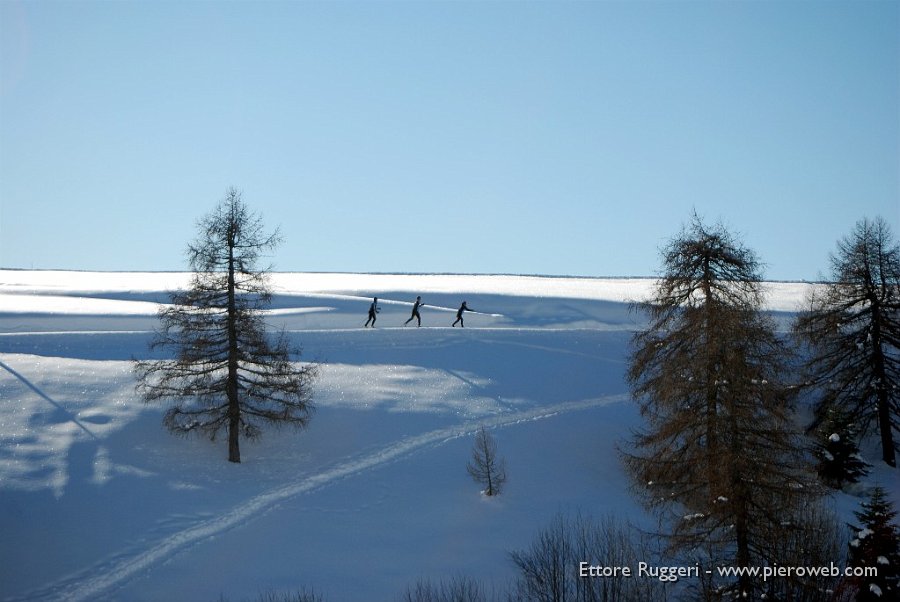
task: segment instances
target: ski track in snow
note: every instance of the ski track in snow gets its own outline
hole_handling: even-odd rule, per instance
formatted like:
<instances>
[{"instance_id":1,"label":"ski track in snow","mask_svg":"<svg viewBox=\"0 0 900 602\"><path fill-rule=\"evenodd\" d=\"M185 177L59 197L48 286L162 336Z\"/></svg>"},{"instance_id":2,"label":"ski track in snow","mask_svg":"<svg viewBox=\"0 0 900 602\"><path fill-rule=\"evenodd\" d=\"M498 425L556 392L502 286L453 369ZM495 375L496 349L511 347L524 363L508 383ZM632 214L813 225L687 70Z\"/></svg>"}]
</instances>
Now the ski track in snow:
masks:
<instances>
[{"instance_id":1,"label":"ski track in snow","mask_svg":"<svg viewBox=\"0 0 900 602\"><path fill-rule=\"evenodd\" d=\"M581 400L564 402L523 411L470 421L401 439L374 452L344 461L333 467L297 480L258 495L238 505L228 512L166 536L153 545L135 553L124 551L110 557L82 571L20 597L6 598L7 602L17 602L27 600L63 600L70 602L101 599L181 552L218 534L245 524L286 500L399 459L421 450L428 449L473 433L482 425L492 429L551 417L559 414L612 404L630 399L630 395L622 393Z\"/></svg>"}]
</instances>

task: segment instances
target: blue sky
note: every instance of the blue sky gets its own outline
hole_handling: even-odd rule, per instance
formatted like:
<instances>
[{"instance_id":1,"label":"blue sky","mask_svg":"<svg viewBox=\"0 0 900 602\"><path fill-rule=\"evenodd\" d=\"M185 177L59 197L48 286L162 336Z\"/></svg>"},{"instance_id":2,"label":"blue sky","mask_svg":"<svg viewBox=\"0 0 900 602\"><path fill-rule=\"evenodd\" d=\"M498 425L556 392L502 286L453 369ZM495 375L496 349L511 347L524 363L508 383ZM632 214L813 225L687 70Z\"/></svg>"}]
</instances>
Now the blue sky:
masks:
<instances>
[{"instance_id":1,"label":"blue sky","mask_svg":"<svg viewBox=\"0 0 900 602\"><path fill-rule=\"evenodd\" d=\"M198 220L234 185L272 228L280 225L285 241L271 260L282 271L492 272L598 276L653 275L659 270L659 249L696 210L712 222L721 220L758 253L771 279L814 279L824 274L836 242L862 217L884 216L900 237L900 2L23 2L2 0L0 9L0 267L120 270L180 270Z\"/></svg>"}]
</instances>

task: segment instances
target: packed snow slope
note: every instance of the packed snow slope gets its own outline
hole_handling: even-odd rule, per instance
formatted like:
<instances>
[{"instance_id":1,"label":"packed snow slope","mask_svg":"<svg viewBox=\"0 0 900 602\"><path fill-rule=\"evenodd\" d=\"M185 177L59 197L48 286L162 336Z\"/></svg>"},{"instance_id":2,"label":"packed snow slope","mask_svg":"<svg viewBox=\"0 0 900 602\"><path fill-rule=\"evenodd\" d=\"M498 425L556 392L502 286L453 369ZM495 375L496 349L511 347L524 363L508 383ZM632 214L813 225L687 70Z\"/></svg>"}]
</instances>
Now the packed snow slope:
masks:
<instances>
[{"instance_id":1,"label":"packed snow slope","mask_svg":"<svg viewBox=\"0 0 900 602\"><path fill-rule=\"evenodd\" d=\"M648 520L630 498L615 448L639 422L623 378L630 336L643 320L628 304L647 297L652 280L442 275L272 274L275 297L266 321L303 347L303 359L323 365L315 393L316 413L308 429L268 431L259 442L242 444L242 464L228 464L225 440L175 438L160 425L165 406L145 405L135 394L130 359L152 357L148 348L159 305L168 302L168 291L185 287L190 277L182 273L103 273L0 270L0 600L186 600L249 599L264 591L312 587L330 600L395 600L415 580L465 575L502 588L514 574L507 552L527 547L535 533L558 513L615 514L638 523ZM490 428L507 463L510 481L500 497L485 499L465 471L474 432L481 424ZM788 318L805 299L807 284L769 284L769 310ZM417 294L423 296L422 328L404 324ZM362 328L370 302L377 295L381 309L375 329ZM465 314L465 329L450 327L463 300L474 312Z\"/></svg>"}]
</instances>

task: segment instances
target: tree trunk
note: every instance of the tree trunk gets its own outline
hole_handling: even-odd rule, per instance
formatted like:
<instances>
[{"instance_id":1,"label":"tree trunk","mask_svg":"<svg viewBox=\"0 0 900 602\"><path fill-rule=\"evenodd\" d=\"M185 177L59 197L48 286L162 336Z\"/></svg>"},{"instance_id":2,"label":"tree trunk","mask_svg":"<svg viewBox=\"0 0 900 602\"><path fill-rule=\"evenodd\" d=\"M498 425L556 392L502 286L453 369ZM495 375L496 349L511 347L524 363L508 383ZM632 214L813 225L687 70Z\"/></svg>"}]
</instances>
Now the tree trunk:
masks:
<instances>
[{"instance_id":1,"label":"tree trunk","mask_svg":"<svg viewBox=\"0 0 900 602\"><path fill-rule=\"evenodd\" d=\"M719 463L718 439L717 434L718 424L718 411L717 372L714 358L718 356L718 348L717 334L714 330L718 327L712 288L712 275L709 256L705 256L703 262L703 275L702 288L704 296L705 344L706 397L705 420L706 442L707 452L706 456L709 462L708 478L712 479Z\"/></svg>"},{"instance_id":2,"label":"tree trunk","mask_svg":"<svg viewBox=\"0 0 900 602\"><path fill-rule=\"evenodd\" d=\"M234 253L234 238L233 231L230 227L228 234L229 257L228 266L228 308L226 316L228 336L228 366L227 385L228 412L229 462L240 463L239 437L240 433L240 412L238 378L238 351L236 317Z\"/></svg>"},{"instance_id":3,"label":"tree trunk","mask_svg":"<svg viewBox=\"0 0 900 602\"><path fill-rule=\"evenodd\" d=\"M736 557L735 559L737 567L741 568L750 567L750 561L748 523L745 514L745 502L741 501L735 523L736 549ZM738 595L740 599L745 595L750 595L754 590L754 585L750 576L746 574L743 574L739 577L738 584L740 591Z\"/></svg>"},{"instance_id":4,"label":"tree trunk","mask_svg":"<svg viewBox=\"0 0 900 602\"><path fill-rule=\"evenodd\" d=\"M873 370L876 381L876 402L881 442L882 446L883 461L892 467L896 467L895 453L890 415L889 392L886 383L888 382L885 365L885 361L881 338L881 323L882 319L880 309L877 304L872 307L873 314L872 329L873 359Z\"/></svg>"},{"instance_id":5,"label":"tree trunk","mask_svg":"<svg viewBox=\"0 0 900 602\"><path fill-rule=\"evenodd\" d=\"M494 495L494 483L492 472L494 472L493 460L492 458L488 464L488 488L486 493L489 497Z\"/></svg>"},{"instance_id":6,"label":"tree trunk","mask_svg":"<svg viewBox=\"0 0 900 602\"><path fill-rule=\"evenodd\" d=\"M739 568L749 567L751 562L750 543L750 523L749 506L751 502L751 495L747 485L747 476L741 468L741 456L746 450L741 449L741 438L739 434L742 430L734 419L733 412L729 427L729 459L728 466L731 491L730 495L734 497L734 527L736 548L735 563ZM738 598L742 600L745 595L749 596L754 590L754 584L749 575L741 574L738 580Z\"/></svg>"},{"instance_id":7,"label":"tree trunk","mask_svg":"<svg viewBox=\"0 0 900 602\"><path fill-rule=\"evenodd\" d=\"M880 387L878 393L878 399L877 403L881 436L883 459L889 466L896 467L896 460L892 433L891 428L890 413L888 399L888 392L884 387Z\"/></svg>"}]
</instances>

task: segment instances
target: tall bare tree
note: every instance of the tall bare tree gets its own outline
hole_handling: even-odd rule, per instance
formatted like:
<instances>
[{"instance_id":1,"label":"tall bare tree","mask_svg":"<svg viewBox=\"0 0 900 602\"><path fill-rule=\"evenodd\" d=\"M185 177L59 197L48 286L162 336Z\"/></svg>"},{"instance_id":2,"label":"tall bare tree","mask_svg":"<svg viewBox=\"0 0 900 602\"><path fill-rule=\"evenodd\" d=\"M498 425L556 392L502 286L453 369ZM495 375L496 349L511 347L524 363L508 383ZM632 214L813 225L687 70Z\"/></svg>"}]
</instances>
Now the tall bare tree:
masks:
<instances>
[{"instance_id":1,"label":"tall bare tree","mask_svg":"<svg viewBox=\"0 0 900 602\"><path fill-rule=\"evenodd\" d=\"M499 494L506 480L505 461L497 455L496 442L483 425L476 433L471 460L467 465L467 471L475 481L485 486L484 495L491 496Z\"/></svg>"},{"instance_id":2,"label":"tall bare tree","mask_svg":"<svg viewBox=\"0 0 900 602\"><path fill-rule=\"evenodd\" d=\"M894 243L889 225L882 218L860 220L848 236L839 241L837 251L832 257L831 281L812 294L808 310L796 321L795 330L811 347L808 367L822 394L817 406L817 421L823 420L831 409L838 409L861 427L863 435L874 430L879 434L883 461L895 468L898 443L893 434L900 431L900 247Z\"/></svg>"},{"instance_id":3,"label":"tall bare tree","mask_svg":"<svg viewBox=\"0 0 900 602\"><path fill-rule=\"evenodd\" d=\"M754 253L739 243L723 226L707 227L698 216L662 250L664 267L652 299L641 306L650 319L647 329L635 336L628 378L647 426L633 437L633 448L624 454L626 465L645 503L660 514L670 551L688 554L703 548L718 561L740 566L762 565L771 561L772 539L791 527L791 515L798 507L799 499L812 493L792 421L790 389L785 384L789 359L788 349L776 334L773 322L762 312L761 272ZM709 585L751 595L759 586L743 576L736 583Z\"/></svg>"},{"instance_id":4,"label":"tall bare tree","mask_svg":"<svg viewBox=\"0 0 900 602\"><path fill-rule=\"evenodd\" d=\"M311 386L318 372L315 365L294 363L300 352L291 348L283 332L277 337L268 337L262 311L272 300L267 277L269 270L256 267L261 254L275 248L280 240L277 231L266 235L260 217L249 210L238 191L230 189L215 210L198 222L199 236L188 248L188 260L194 273L188 290L171 294L171 304L158 312L161 325L150 347L172 350L172 359L137 361L138 390L147 402L168 400L174 403L165 415L164 423L172 432L183 434L202 433L213 439L224 429L228 436L228 461L240 463L240 437L251 439L259 435L263 424L306 427L314 408L311 402Z\"/></svg>"}]
</instances>

